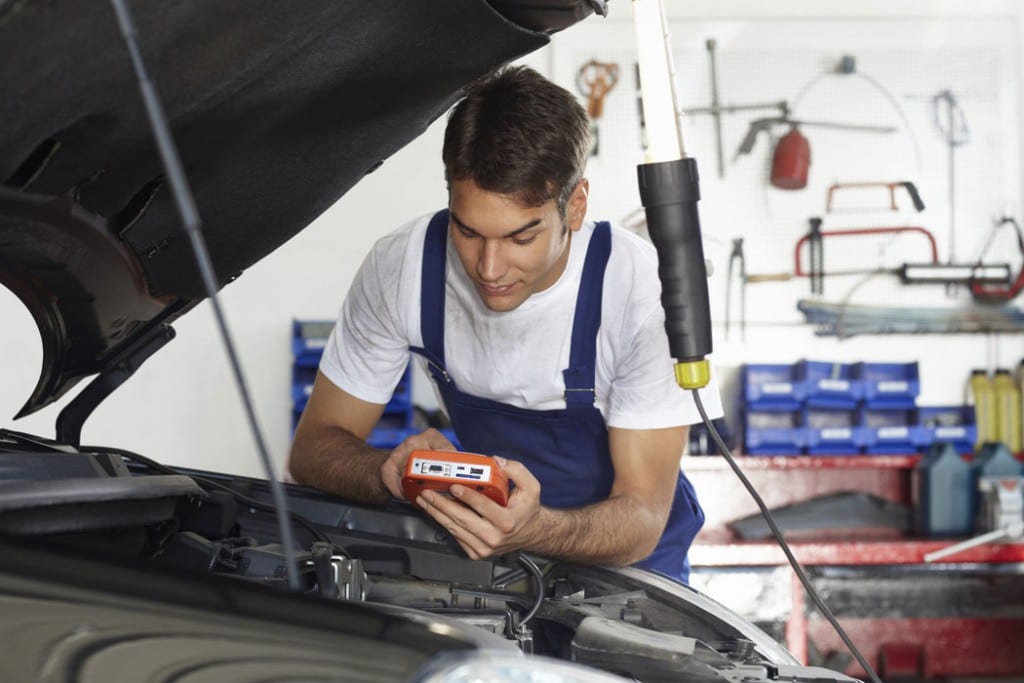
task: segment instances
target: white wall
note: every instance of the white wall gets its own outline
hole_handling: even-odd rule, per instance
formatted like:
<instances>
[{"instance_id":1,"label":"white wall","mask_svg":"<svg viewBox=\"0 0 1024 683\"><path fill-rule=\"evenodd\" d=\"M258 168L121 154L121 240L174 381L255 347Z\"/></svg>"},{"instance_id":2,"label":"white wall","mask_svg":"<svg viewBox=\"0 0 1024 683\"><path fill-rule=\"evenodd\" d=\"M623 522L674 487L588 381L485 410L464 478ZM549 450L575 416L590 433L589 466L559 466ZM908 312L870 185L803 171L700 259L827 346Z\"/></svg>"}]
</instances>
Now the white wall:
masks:
<instances>
[{"instance_id":1,"label":"white wall","mask_svg":"<svg viewBox=\"0 0 1024 683\"><path fill-rule=\"evenodd\" d=\"M922 403L961 403L963 381L970 367L1018 362L1024 354L1023 336L871 336L842 341L815 338L794 307L808 293L806 281L748 287L746 340L723 339L724 277L731 238L744 236L750 273L790 269L792 245L806 230L807 216L823 213L825 186L836 180L910 179L918 183L928 208L924 213L872 213L826 217L825 229L853 225L923 224L935 231L943 250L949 241L944 147L927 123L927 99L942 83L958 92L974 137L960 155L957 226L978 226L958 239L965 257L973 255L990 224L991 214L1007 209L1020 218L1021 178L1020 10L1016 2L814 2L799 0L712 2L664 0L670 14L683 106L698 106L709 101L704 38L718 40L720 93L723 104L794 98L802 86L842 54L855 54L859 68L893 91L913 124L886 138L804 129L812 145L811 185L793 194L766 188L769 141L760 138L752 155L730 162L749 120L770 112L725 117L723 128L728 165L724 180L717 179L709 118L692 116L686 127L689 152L698 159L703 177L701 210L706 254L717 269L710 285L715 328L715 364L723 374L743 362L790 362L804 356L829 360L919 360L922 373ZM375 239L409 218L438 208L446 201L439 155L443 120L383 165L296 238L265 259L223 292L223 301L273 457L283 464L290 439L290 319L333 317L362 258ZM260 475L252 443L207 303L175 324L179 336L101 406L85 427L83 441L130 448L171 464ZM602 154L591 162L591 217L621 220L638 205L634 168L640 157L631 68L625 68L622 81L609 96L601 128ZM609 19L592 19L556 37L552 46L529 58L529 63L572 89L576 67L588 58L631 60L631 11L627 0L612 0ZM35 327L16 299L0 291L0 378L0 416L13 416L33 388L41 356ZM819 83L802 98L796 117L902 125L894 108L869 87L860 87L837 108L834 101L849 83ZM887 264L918 253L916 244L839 244L826 241L826 263ZM947 299L942 291L909 290L877 277L858 289L853 302L961 305L965 298ZM19 422L0 418L1 425L50 436L61 403ZM839 301L858 280L826 280L826 300ZM418 383L417 398L426 404L433 401L424 381ZM914 159L914 137L922 160Z\"/></svg>"},{"instance_id":2,"label":"white wall","mask_svg":"<svg viewBox=\"0 0 1024 683\"><path fill-rule=\"evenodd\" d=\"M747 338L741 342L735 326L740 301L735 283L732 292L733 331L727 340L724 333L727 266L733 238L743 237L749 273L792 272L794 243L807 232L809 216L823 217L823 230L893 226L922 226L934 233L942 261L950 258L951 243L947 145L934 124L932 98L941 89L953 90L965 115L970 140L955 151L955 259L968 262L979 254L998 214L1020 218L1021 174L1020 4L1009 2L730 2L668 2L681 103L684 108L707 106L711 99L705 39L716 39L720 104L724 105L789 101L793 118L895 127L893 134L870 134L803 127L813 153L807 189L782 191L767 184L774 141L760 135L751 154L734 156L751 120L778 114L768 109L722 116L722 129L726 166L724 179L717 178L713 122L709 115L687 116L684 125L689 154L698 160L701 171L701 210L705 253L716 271L710 283L711 312L715 320L715 365L728 387L735 382L733 370L744 362L791 362L801 357L837 361L919 361L922 380L921 404L962 403L964 383L970 368L1017 364L1024 356L1024 335L888 335L851 338L816 337L796 307L797 300L811 298L807 279L747 286ZM554 79L569 84L579 64L591 58L619 62L625 75L605 101L601 154L591 162L592 214L622 219L640 205L632 168L640 155L629 11L617 11L605 22L594 23L551 46ZM942 287L904 287L892 276L826 278L823 301L870 305L956 307L972 303L963 288L950 294ZM926 259L927 243L919 234L897 238L825 238L826 269L871 269ZM915 213L906 194L896 194L900 210L825 213L826 188L833 182L911 180L921 191L927 210ZM986 260L1009 261L1015 270L1021 264L1011 230L1004 226L989 249ZM881 207L885 196L849 190L836 196L848 206ZM857 76L825 74L847 53L856 57Z\"/></svg>"}]
</instances>

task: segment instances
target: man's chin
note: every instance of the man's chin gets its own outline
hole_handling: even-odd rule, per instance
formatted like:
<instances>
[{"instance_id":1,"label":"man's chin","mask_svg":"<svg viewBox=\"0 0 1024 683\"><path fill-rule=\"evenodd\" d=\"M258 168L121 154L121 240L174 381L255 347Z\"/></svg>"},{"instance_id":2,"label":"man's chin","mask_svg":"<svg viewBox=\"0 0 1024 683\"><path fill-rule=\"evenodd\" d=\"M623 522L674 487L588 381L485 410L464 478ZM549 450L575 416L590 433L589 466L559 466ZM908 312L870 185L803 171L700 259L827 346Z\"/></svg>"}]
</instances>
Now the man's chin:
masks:
<instances>
[{"instance_id":1,"label":"man's chin","mask_svg":"<svg viewBox=\"0 0 1024 683\"><path fill-rule=\"evenodd\" d=\"M477 293L485 307L494 312L505 312L513 310L523 303L524 299L520 294L519 287L515 288L507 294L496 295L487 293L484 289L477 287Z\"/></svg>"},{"instance_id":2,"label":"man's chin","mask_svg":"<svg viewBox=\"0 0 1024 683\"><path fill-rule=\"evenodd\" d=\"M487 308L494 312L507 312L515 309L523 302L508 296L504 297L482 297L482 301Z\"/></svg>"}]
</instances>

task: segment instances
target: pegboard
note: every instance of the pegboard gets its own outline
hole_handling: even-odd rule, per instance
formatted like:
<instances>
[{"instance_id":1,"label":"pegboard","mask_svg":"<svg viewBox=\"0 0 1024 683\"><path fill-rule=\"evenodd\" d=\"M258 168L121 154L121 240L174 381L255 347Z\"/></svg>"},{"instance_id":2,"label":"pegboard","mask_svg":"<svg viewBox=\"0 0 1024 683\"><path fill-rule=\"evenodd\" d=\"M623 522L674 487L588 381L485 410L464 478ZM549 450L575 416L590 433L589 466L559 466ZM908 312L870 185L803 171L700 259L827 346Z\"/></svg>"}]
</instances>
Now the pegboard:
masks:
<instances>
[{"instance_id":1,"label":"pegboard","mask_svg":"<svg viewBox=\"0 0 1024 683\"><path fill-rule=\"evenodd\" d=\"M1019 122L1019 81L1015 23L985 19L782 19L747 21L676 21L671 26L681 106L686 109L711 105L710 62L704 41L715 39L720 106L787 101L794 119L891 127L890 133L860 132L810 126L800 127L810 143L812 157L807 188L781 191L768 184L772 150L787 126L778 125L759 135L749 155L736 152L754 119L779 115L775 108L724 114L720 118L725 177L718 178L713 117L703 113L684 117L687 153L699 162L702 196L700 207L706 254L723 276L733 237L744 237L748 272L792 272L795 242L807 231L810 216L822 217L824 229L915 225L933 233L942 259L974 260L992 235L995 217L1019 212L1021 186ZM634 168L643 159L632 23L627 21L593 22L554 41L552 61L554 79L575 91L575 69L591 58L620 64L620 81L608 97L599 123L599 154L590 160L591 216L624 220L639 207ZM885 236L825 243L826 269L888 268L903 262L927 260L931 253L918 238ZM857 296L948 303L946 291L905 288L883 278L866 284L839 278L826 281L834 300L857 286ZM751 292L766 295L758 309L766 322L799 320L792 304L807 293L806 280ZM834 211L826 212L826 193L832 183L910 181L917 185L927 209L917 214L906 192L896 191L897 211L890 210L886 190L837 190ZM952 91L967 125L967 141L953 150L953 203L950 199L950 149L935 120L944 116L937 94ZM1011 230L995 231L988 254L1017 257ZM724 277L718 277L711 286L712 312L723 310ZM835 73L841 57L849 55L856 63L853 74Z\"/></svg>"}]
</instances>

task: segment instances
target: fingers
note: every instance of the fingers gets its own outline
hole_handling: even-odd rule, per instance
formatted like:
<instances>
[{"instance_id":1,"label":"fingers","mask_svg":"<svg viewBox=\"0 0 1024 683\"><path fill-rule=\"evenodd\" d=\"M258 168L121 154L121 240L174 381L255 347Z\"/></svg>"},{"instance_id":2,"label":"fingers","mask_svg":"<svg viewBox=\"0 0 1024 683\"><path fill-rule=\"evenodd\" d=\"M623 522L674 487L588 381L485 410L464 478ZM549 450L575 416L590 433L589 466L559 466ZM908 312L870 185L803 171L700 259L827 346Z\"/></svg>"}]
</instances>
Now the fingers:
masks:
<instances>
[{"instance_id":1,"label":"fingers","mask_svg":"<svg viewBox=\"0 0 1024 683\"><path fill-rule=\"evenodd\" d=\"M535 488L531 477L524 477L527 486L518 490L520 496L518 505L501 506L483 494L468 486L456 484L449 488L452 498L435 491L423 491L415 502L432 518L450 532L471 558L478 559L498 555L528 546L532 537L531 523L539 509L539 496L530 492Z\"/></svg>"},{"instance_id":2,"label":"fingers","mask_svg":"<svg viewBox=\"0 0 1024 683\"><path fill-rule=\"evenodd\" d=\"M442 450L455 451L457 450L448 438L438 430L433 428L429 428L423 432L420 436L424 437L428 445L428 448L432 450Z\"/></svg>"},{"instance_id":3,"label":"fingers","mask_svg":"<svg viewBox=\"0 0 1024 683\"><path fill-rule=\"evenodd\" d=\"M490 525L470 508L433 491L424 491L415 501L435 521L449 531L471 559L481 559L495 554L495 550L484 538Z\"/></svg>"},{"instance_id":4,"label":"fingers","mask_svg":"<svg viewBox=\"0 0 1024 683\"><path fill-rule=\"evenodd\" d=\"M514 500L535 498L539 500L541 488L539 481L520 461L509 460L499 457L494 458L505 472L511 482L515 484L516 488L511 494L509 502L510 507Z\"/></svg>"},{"instance_id":5,"label":"fingers","mask_svg":"<svg viewBox=\"0 0 1024 683\"><path fill-rule=\"evenodd\" d=\"M471 486L454 484L449 488L450 498L439 491L423 490L415 501L429 516L450 532L471 559L480 559L497 555L528 546L536 532L532 523L540 508L540 483L521 462L495 457L496 463L516 485L507 506L502 506ZM422 437L429 438L425 432Z\"/></svg>"},{"instance_id":6,"label":"fingers","mask_svg":"<svg viewBox=\"0 0 1024 683\"><path fill-rule=\"evenodd\" d=\"M487 496L467 486L457 484L450 486L450 493L464 505L473 511L479 517L487 521L502 534L509 534L516 530L515 521L510 512L506 507L500 505Z\"/></svg>"},{"instance_id":7,"label":"fingers","mask_svg":"<svg viewBox=\"0 0 1024 683\"><path fill-rule=\"evenodd\" d=\"M429 428L423 432L406 438L398 448L404 448L407 453L416 450L446 450L453 451L457 450L449 440L439 431L433 428Z\"/></svg>"},{"instance_id":8,"label":"fingers","mask_svg":"<svg viewBox=\"0 0 1024 683\"><path fill-rule=\"evenodd\" d=\"M400 499L405 497L401 485L401 478L405 468L409 453L401 451L399 447L392 451L392 452L381 466L381 477L384 484L391 494L395 497Z\"/></svg>"},{"instance_id":9,"label":"fingers","mask_svg":"<svg viewBox=\"0 0 1024 683\"><path fill-rule=\"evenodd\" d=\"M450 487L451 494L493 525L498 532L505 535L515 534L528 525L540 504L540 483L532 473L520 462L495 456L495 461L516 486L504 507L487 496L467 485L455 484Z\"/></svg>"},{"instance_id":10,"label":"fingers","mask_svg":"<svg viewBox=\"0 0 1024 683\"><path fill-rule=\"evenodd\" d=\"M381 479L385 486L393 496L400 499L404 498L401 481L409 456L414 450L457 450L449 440L438 430L430 428L421 433L408 437L396 447L392 451L381 467Z\"/></svg>"}]
</instances>

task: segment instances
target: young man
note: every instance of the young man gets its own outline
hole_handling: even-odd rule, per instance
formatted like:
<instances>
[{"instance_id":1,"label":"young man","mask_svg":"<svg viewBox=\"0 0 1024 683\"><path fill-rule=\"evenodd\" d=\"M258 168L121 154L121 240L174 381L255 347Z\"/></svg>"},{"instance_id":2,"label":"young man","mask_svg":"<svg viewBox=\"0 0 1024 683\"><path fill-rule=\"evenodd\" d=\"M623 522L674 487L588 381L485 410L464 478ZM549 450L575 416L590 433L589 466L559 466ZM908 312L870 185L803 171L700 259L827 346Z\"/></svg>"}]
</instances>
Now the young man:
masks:
<instances>
[{"instance_id":1,"label":"young man","mask_svg":"<svg viewBox=\"0 0 1024 683\"><path fill-rule=\"evenodd\" d=\"M704 520L695 493L679 469L689 424L700 419L691 397L676 386L663 323L656 255L651 244L605 223L585 223L589 185L583 174L590 147L588 116L570 93L521 66L476 84L450 114L442 153L449 190L449 209L412 222L376 243L352 285L325 351L309 402L296 431L289 467L296 480L355 500L380 501L402 496L399 478L412 449L453 449L436 429L409 438L390 453L368 447L364 440L379 419L412 351L430 373L464 451L496 455L515 487L505 508L470 488L453 484L450 498L427 491L414 502L450 531L470 557L481 558L520 549L573 562L647 567L684 581L688 575L686 551ZM716 391L704 398L711 415L722 414Z\"/></svg>"}]
</instances>

